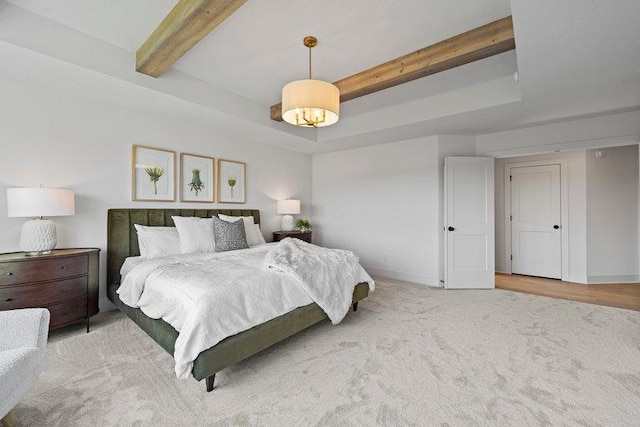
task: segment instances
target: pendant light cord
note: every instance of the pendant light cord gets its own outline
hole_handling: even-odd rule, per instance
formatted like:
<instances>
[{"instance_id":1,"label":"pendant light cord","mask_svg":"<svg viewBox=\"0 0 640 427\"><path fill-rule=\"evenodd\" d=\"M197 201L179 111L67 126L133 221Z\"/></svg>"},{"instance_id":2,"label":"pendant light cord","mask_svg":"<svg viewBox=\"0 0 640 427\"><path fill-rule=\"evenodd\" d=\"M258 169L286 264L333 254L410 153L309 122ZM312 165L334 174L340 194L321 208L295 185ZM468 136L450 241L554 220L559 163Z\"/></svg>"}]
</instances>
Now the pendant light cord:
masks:
<instances>
[{"instance_id":1,"label":"pendant light cord","mask_svg":"<svg viewBox=\"0 0 640 427\"><path fill-rule=\"evenodd\" d=\"M309 79L312 79L312 63L311 52L312 48L310 45L309 50Z\"/></svg>"}]
</instances>

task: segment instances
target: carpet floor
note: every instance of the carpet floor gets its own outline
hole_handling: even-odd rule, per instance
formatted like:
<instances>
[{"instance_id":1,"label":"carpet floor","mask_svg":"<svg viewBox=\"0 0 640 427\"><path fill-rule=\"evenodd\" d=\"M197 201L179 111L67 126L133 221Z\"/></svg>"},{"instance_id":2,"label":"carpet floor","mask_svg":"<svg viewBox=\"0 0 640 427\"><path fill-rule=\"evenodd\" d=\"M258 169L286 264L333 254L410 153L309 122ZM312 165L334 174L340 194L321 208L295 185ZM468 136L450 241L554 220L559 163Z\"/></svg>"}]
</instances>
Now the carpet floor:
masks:
<instances>
[{"instance_id":1,"label":"carpet floor","mask_svg":"<svg viewBox=\"0 0 640 427\"><path fill-rule=\"evenodd\" d=\"M325 321L218 374L214 391L206 394L204 384L191 380L177 380L173 373L173 359L125 316L115 311L102 313L92 319L92 331L86 335L81 324L50 334L47 368L32 391L13 411L24 426L249 426L420 425L461 426L514 425L640 426L640 312L497 290L487 291L448 291L379 278L376 291L336 327Z\"/></svg>"}]
</instances>

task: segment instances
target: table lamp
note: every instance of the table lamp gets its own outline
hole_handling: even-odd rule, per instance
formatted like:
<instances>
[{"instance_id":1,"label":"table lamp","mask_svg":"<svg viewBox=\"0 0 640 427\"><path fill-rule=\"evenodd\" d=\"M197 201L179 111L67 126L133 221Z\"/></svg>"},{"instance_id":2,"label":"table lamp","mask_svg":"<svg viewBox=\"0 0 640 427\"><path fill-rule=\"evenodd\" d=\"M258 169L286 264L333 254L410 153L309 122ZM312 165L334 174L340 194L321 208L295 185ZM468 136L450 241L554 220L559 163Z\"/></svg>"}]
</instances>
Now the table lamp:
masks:
<instances>
[{"instance_id":1,"label":"table lamp","mask_svg":"<svg viewBox=\"0 0 640 427\"><path fill-rule=\"evenodd\" d=\"M19 244L20 250L34 256L48 254L55 248L57 243L55 223L46 217L74 215L75 211L74 191L66 189L44 188L8 188L7 193L7 201L8 217L36 217L26 222L23 226Z\"/></svg>"},{"instance_id":2,"label":"table lamp","mask_svg":"<svg viewBox=\"0 0 640 427\"><path fill-rule=\"evenodd\" d=\"M277 200L277 214L285 215L282 218L281 229L284 231L293 231L294 225L292 214L300 214L300 201L298 200L286 199L288 200Z\"/></svg>"}]
</instances>

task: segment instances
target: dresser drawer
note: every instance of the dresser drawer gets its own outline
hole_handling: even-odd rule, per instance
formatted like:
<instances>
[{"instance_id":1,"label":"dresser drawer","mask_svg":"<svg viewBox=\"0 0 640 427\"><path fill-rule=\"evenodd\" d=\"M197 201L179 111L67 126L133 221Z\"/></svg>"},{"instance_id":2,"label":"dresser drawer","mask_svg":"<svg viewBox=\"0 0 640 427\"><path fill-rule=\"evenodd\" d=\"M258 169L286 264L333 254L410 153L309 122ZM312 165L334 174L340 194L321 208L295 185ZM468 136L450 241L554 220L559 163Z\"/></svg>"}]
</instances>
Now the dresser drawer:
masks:
<instances>
[{"instance_id":1,"label":"dresser drawer","mask_svg":"<svg viewBox=\"0 0 640 427\"><path fill-rule=\"evenodd\" d=\"M8 262L0 264L0 286L29 283L87 274L88 270L88 257L83 255L73 257L42 259L31 259L28 261L18 261Z\"/></svg>"},{"instance_id":2,"label":"dresser drawer","mask_svg":"<svg viewBox=\"0 0 640 427\"><path fill-rule=\"evenodd\" d=\"M80 320L87 316L87 305L85 299L80 298L80 299L73 300L66 302L53 305L47 307L50 312L50 329Z\"/></svg>"},{"instance_id":3,"label":"dresser drawer","mask_svg":"<svg viewBox=\"0 0 640 427\"><path fill-rule=\"evenodd\" d=\"M41 307L48 308L51 314L50 329L58 328L78 322L85 321L89 333L89 317L99 313L99 248L69 248L67 249L54 249L51 254L39 256L29 256L22 252L6 253L0 254L0 310Z\"/></svg>"},{"instance_id":4,"label":"dresser drawer","mask_svg":"<svg viewBox=\"0 0 640 427\"><path fill-rule=\"evenodd\" d=\"M87 276L69 279L33 285L15 286L0 288L0 310L5 310L17 308L36 307L44 307L59 302L87 295Z\"/></svg>"}]
</instances>

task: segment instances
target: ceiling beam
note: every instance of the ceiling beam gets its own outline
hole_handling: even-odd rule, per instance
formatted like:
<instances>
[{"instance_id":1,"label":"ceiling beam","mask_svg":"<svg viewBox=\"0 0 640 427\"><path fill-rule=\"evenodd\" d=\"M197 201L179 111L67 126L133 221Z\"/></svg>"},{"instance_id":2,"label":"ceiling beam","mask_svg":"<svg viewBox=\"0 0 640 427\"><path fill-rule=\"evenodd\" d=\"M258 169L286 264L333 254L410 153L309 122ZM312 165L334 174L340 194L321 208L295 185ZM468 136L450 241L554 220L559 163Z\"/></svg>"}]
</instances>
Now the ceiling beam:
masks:
<instances>
[{"instance_id":1,"label":"ceiling beam","mask_svg":"<svg viewBox=\"0 0 640 427\"><path fill-rule=\"evenodd\" d=\"M245 0L180 0L143 44L136 52L136 71L153 77L157 77L164 73L170 66L247 1Z\"/></svg>"},{"instance_id":2,"label":"ceiling beam","mask_svg":"<svg viewBox=\"0 0 640 427\"><path fill-rule=\"evenodd\" d=\"M508 16L502 19L474 29L371 68L338 81L334 83L340 91L340 101L343 102L405 83L475 61L515 49L515 41L513 29L512 17ZM270 107L270 116L272 120L282 121L282 106L280 102Z\"/></svg>"}]
</instances>

